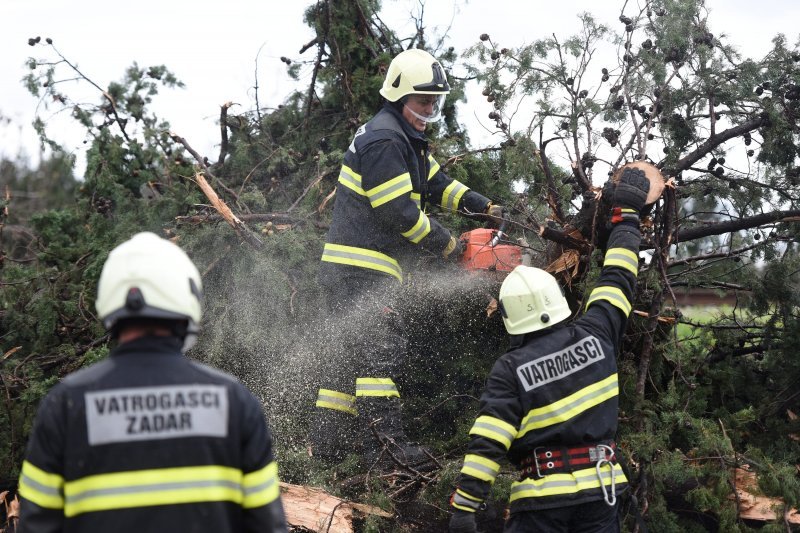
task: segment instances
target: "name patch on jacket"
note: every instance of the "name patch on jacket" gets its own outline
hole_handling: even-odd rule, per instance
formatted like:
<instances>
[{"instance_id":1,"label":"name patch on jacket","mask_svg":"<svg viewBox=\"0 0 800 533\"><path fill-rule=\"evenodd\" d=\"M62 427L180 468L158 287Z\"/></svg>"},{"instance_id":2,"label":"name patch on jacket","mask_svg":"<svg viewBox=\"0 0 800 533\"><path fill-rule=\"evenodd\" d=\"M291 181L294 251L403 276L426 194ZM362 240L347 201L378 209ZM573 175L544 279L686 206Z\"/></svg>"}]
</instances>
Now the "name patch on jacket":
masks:
<instances>
[{"instance_id":1,"label":"name patch on jacket","mask_svg":"<svg viewBox=\"0 0 800 533\"><path fill-rule=\"evenodd\" d=\"M86 415L89 445L95 445L119 442L198 436L226 437L228 427L228 401L227 390L224 386L197 384L117 389L89 392L85 393Z\"/></svg>"},{"instance_id":2,"label":"name patch on jacket","mask_svg":"<svg viewBox=\"0 0 800 533\"><path fill-rule=\"evenodd\" d=\"M605 358L600 342L593 336L589 336L570 346L566 347L561 350L542 357L518 367L517 374L525 391L530 391L538 387L557 381Z\"/></svg>"}]
</instances>

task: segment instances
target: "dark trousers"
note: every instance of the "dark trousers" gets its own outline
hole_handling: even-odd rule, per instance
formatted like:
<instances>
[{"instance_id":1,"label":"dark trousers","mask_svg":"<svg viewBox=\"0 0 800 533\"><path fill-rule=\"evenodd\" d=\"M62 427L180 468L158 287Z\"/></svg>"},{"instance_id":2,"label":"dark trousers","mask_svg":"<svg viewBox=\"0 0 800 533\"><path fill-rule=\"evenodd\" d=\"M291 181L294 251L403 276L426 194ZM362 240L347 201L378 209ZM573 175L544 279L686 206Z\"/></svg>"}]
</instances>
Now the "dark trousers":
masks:
<instances>
[{"instance_id":1,"label":"dark trousers","mask_svg":"<svg viewBox=\"0 0 800 533\"><path fill-rule=\"evenodd\" d=\"M618 504L613 507L607 505L603 500L593 502L545 510L519 512L511 515L504 528L504 533L619 533L620 529L618 517Z\"/></svg>"},{"instance_id":2,"label":"dark trousers","mask_svg":"<svg viewBox=\"0 0 800 533\"><path fill-rule=\"evenodd\" d=\"M358 450L361 444L375 444L370 421L377 418L383 421L375 430L393 439L404 440L400 416L399 399L396 392L393 396L375 396L359 397L356 406L357 378L395 379L403 364L406 348L402 319L391 307L393 287L385 276L341 277L336 284L325 286L329 313L327 319L328 341L317 363L318 379L318 393L315 412L309 432L309 439L315 456L336 460ZM334 398L334 403L320 403L323 398ZM341 409L349 401L350 410Z\"/></svg>"}]
</instances>

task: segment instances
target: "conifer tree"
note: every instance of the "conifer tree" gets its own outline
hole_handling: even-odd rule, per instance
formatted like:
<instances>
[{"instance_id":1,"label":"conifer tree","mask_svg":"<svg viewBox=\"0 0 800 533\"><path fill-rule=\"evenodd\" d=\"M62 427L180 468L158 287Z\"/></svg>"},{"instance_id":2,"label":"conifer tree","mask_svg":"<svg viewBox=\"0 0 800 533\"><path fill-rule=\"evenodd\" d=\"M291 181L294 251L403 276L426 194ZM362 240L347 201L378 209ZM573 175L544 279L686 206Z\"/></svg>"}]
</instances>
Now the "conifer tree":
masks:
<instances>
[{"instance_id":1,"label":"conifer tree","mask_svg":"<svg viewBox=\"0 0 800 533\"><path fill-rule=\"evenodd\" d=\"M762 58L743 58L715 25L702 0L649 0L633 6L622 1L618 27L605 27L588 14L579 17L576 36L550 36L528 44L503 42L486 33L466 52L449 48L426 33L421 19L413 36L398 35L381 17L377 0L319 0L304 15L316 37L282 58L290 75L309 65L314 75L273 110L259 105L235 115L228 104L220 105L220 153L198 155L189 136L182 137L149 110L159 91L181 86L165 66L130 66L118 82L101 82L82 72L50 42L38 42L27 87L51 106L68 110L86 130L88 165L70 203L58 198L28 219L2 219L29 232L25 262L4 247L0 269L3 345L0 373L5 400L0 413L0 479L12 488L37 400L64 374L106 356L109 340L94 317L93 300L99 270L109 250L136 231L151 230L177 240L199 264L206 291L204 335L190 355L235 373L264 400L277 435L282 474L290 482L319 484L348 497L377 503L398 514L392 523L368 523L365 529L401 531L416 522L435 530L446 522L445 507L487 371L506 346L499 316L485 314L497 280L477 281L454 269L430 274L440 284L410 283L401 309L421 333L411 339L413 369L406 381L412 436L433 446L443 468L429 477L402 476L390 490L375 484L352 460L329 472L316 469L305 451L306 417L314 394L308 388L316 357L335 357L340 333L326 328L315 277L341 160L356 129L380 108L378 90L391 58L404 48L426 47L443 62L453 86L444 121L431 134L435 154L449 174L511 208L512 236L525 236L538 266L569 262L558 274L577 310L596 273L604 229L599 187L623 162L649 160L675 181L649 214L638 295L621 359L621 446L632 459L633 489L646 520L657 531L747 531L734 490L735 470L745 464L756 473L761 491L791 507L800 503L800 485L796 476L800 367L793 350L800 333L797 314L798 124L800 109L800 52L783 36L774 37L772 50ZM459 123L456 105L474 76L481 86L487 119L504 141L475 147ZM735 296L735 304L707 323L682 313L681 291L706 287ZM501 475L481 527L497 532L512 475ZM59 81L75 77L97 89L96 105L74 102ZM231 229L197 185L204 178L243 224ZM473 229L477 221L448 218L450 228ZM5 203L11 218L23 212L14 197ZM33 173L14 182L41 190ZM626 505L626 528L635 529L630 504ZM37 172L58 171L59 158ZM43 141L58 149L38 122Z\"/></svg>"}]
</instances>

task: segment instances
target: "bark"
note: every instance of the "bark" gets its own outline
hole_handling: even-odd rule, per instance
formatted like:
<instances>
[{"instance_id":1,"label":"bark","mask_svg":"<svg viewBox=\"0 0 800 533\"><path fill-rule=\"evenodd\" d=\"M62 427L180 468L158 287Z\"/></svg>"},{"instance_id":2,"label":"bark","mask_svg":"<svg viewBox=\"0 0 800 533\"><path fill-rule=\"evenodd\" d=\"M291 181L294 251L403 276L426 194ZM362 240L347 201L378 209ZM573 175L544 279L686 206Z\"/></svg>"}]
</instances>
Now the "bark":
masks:
<instances>
[{"instance_id":1,"label":"bark","mask_svg":"<svg viewBox=\"0 0 800 533\"><path fill-rule=\"evenodd\" d=\"M796 222L800 221L800 210L788 210L784 211L776 211L769 213L764 213L750 217L740 218L740 219L689 228L678 231L676 242L684 242L706 237L724 234L741 230L753 228L768 224L780 222Z\"/></svg>"}]
</instances>

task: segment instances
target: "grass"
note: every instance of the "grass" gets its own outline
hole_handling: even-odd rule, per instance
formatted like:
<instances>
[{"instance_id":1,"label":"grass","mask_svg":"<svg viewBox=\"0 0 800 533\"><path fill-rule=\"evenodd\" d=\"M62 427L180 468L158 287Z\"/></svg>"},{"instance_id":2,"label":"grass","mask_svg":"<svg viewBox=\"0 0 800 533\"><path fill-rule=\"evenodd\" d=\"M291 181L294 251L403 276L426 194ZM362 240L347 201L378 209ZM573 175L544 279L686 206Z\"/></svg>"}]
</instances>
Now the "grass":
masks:
<instances>
[{"instance_id":1,"label":"grass","mask_svg":"<svg viewBox=\"0 0 800 533\"><path fill-rule=\"evenodd\" d=\"M713 322L718 319L720 315L728 313L733 309L731 305L724 305L720 306L687 306L680 309L684 319L697 324L707 324ZM691 341L697 338L697 327L693 325L679 322L677 326L677 336L679 340Z\"/></svg>"}]
</instances>

